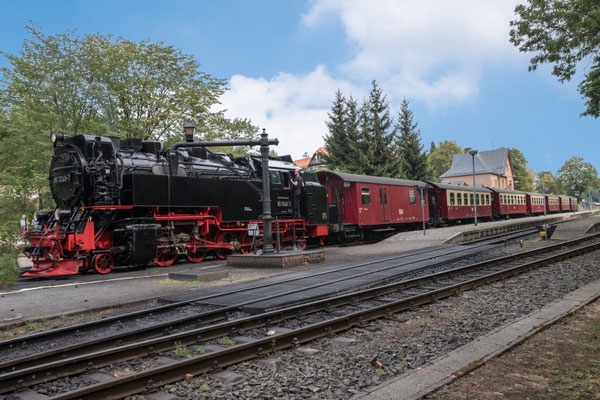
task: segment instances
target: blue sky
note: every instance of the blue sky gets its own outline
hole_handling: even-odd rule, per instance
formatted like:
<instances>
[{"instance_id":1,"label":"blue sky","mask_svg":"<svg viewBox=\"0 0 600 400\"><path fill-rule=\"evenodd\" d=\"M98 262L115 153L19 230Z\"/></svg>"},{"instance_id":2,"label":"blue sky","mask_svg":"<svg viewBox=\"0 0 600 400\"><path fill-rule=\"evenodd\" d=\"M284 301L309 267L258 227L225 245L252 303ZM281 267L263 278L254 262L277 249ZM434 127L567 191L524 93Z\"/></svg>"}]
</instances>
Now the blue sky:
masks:
<instances>
[{"instance_id":1,"label":"blue sky","mask_svg":"<svg viewBox=\"0 0 600 400\"><path fill-rule=\"evenodd\" d=\"M333 0L295 1L158 1L108 0L101 2L75 1L53 1L5 2L0 17L0 51L17 52L26 34L23 28L31 20L41 24L49 34L77 28L82 33L114 34L133 40L165 41L196 57L206 73L229 80L231 89L221 100L230 117L246 117L280 139L279 154L290 153L296 158L321 146L326 132L325 122L336 88L361 100L367 93L374 78L386 93L395 115L404 96L410 101L426 149L431 141L454 140L461 146L487 150L500 147L514 147L522 150L534 171L549 170L555 172L571 156L580 156L600 169L600 136L596 119L579 117L585 105L577 92L577 82L559 84L546 67L527 73L529 55L519 53L508 41L509 24L516 0L420 0L359 0L348 2Z\"/></svg>"}]
</instances>

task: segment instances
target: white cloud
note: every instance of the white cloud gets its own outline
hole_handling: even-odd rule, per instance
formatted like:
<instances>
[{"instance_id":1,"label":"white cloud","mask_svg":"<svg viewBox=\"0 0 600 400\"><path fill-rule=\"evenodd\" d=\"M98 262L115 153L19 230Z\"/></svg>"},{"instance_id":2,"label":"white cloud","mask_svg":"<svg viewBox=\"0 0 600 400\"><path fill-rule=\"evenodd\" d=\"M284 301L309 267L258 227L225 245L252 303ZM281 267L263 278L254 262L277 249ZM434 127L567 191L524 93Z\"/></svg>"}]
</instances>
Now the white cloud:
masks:
<instances>
[{"instance_id":1,"label":"white cloud","mask_svg":"<svg viewBox=\"0 0 600 400\"><path fill-rule=\"evenodd\" d=\"M258 126L267 128L269 135L279 137L281 144L276 151L280 154L290 153L297 159L304 151L311 152L323 144L322 138L327 131L325 123L335 91L339 88L345 95L352 94L360 101L369 92L371 80L376 79L395 107L404 96L413 101L420 101L433 108L453 106L475 99L479 92L479 83L486 67L522 61L524 57L508 42L509 22L514 17L513 11L518 0L375 0L314 0L302 21L305 26L315 29L334 18L342 21L348 42L355 44L357 49L355 57L345 64L332 66L341 78L333 78L324 65L319 65L311 72L301 75L282 73L271 79L245 77L239 74L231 78L230 89L221 100L230 117L248 117Z\"/></svg>"},{"instance_id":2,"label":"white cloud","mask_svg":"<svg viewBox=\"0 0 600 400\"><path fill-rule=\"evenodd\" d=\"M351 79L366 80L376 79L392 93L423 101L433 107L467 100L478 93L478 83L484 67L491 64L504 63L520 59L518 52L508 41L509 23L518 0L498 0L494 1L472 0L441 1L437 0L351 0L315 0L302 22L309 27L316 27L333 16L342 20L348 40L358 45L358 53L343 69Z\"/></svg>"},{"instance_id":3,"label":"white cloud","mask_svg":"<svg viewBox=\"0 0 600 400\"><path fill-rule=\"evenodd\" d=\"M281 144L274 149L281 155L290 154L297 160L305 151L311 153L324 144L322 138L328 132L325 123L336 89L340 89L346 94L359 92L350 82L336 80L330 76L324 66L317 66L315 70L305 75L296 75L281 73L269 81L263 78L254 79L240 75L232 76L229 89L221 99L222 106L227 110L227 116L251 119L253 123L261 128L266 128L269 136L279 138Z\"/></svg>"}]
</instances>

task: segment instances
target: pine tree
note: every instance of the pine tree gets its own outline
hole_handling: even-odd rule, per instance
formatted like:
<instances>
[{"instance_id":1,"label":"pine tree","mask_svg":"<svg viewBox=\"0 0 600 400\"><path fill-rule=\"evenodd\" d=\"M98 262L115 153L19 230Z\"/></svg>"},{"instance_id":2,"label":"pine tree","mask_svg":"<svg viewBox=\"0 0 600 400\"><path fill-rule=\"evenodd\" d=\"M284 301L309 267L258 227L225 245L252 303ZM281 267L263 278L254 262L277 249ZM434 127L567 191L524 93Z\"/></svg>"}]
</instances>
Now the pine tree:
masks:
<instances>
[{"instance_id":1,"label":"pine tree","mask_svg":"<svg viewBox=\"0 0 600 400\"><path fill-rule=\"evenodd\" d=\"M392 129L393 121L390 115L389 104L385 96L377 85L375 81L373 81L370 95L362 114L363 121L361 132L361 138L364 142L364 146L359 146L366 151L366 159L368 163L363 170L362 174L387 177L396 177L401 173L400 163L393 150L394 144L394 133Z\"/></svg>"},{"instance_id":2,"label":"pine tree","mask_svg":"<svg viewBox=\"0 0 600 400\"><path fill-rule=\"evenodd\" d=\"M329 121L325 122L330 133L324 137L325 146L329 154L325 156L326 162L329 169L334 170L345 170L349 153L349 149L348 138L346 132L346 99L338 88L335 94L335 98L330 113L328 113Z\"/></svg>"},{"instance_id":3,"label":"pine tree","mask_svg":"<svg viewBox=\"0 0 600 400\"><path fill-rule=\"evenodd\" d=\"M431 141L430 148L428 154L429 155L433 153L435 151L436 147L435 142L433 141Z\"/></svg>"},{"instance_id":4,"label":"pine tree","mask_svg":"<svg viewBox=\"0 0 600 400\"><path fill-rule=\"evenodd\" d=\"M357 101L351 96L346 100L345 127L345 131L347 136L348 148L345 171L351 173L361 173L361 165L366 164L366 155L362 152L361 147L362 144L360 140L361 138L360 132L361 118L361 113L358 107Z\"/></svg>"},{"instance_id":5,"label":"pine tree","mask_svg":"<svg viewBox=\"0 0 600 400\"><path fill-rule=\"evenodd\" d=\"M401 108L398 116L398 120L395 129L399 136L397 140L397 154L400 158L403 172L405 178L413 180L422 180L427 178L427 157L423 149L420 137L420 130L417 123L413 123L413 112L410 110L408 101L404 98L401 104Z\"/></svg>"}]
</instances>

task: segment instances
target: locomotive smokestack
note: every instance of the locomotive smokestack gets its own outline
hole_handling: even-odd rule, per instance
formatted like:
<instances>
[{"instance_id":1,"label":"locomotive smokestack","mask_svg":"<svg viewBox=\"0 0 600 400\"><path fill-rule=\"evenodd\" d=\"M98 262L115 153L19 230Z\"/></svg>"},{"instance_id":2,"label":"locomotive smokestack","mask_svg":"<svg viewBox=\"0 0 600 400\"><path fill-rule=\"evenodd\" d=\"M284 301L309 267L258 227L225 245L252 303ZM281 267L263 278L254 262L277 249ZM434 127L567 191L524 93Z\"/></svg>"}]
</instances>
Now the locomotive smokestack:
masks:
<instances>
[{"instance_id":1,"label":"locomotive smokestack","mask_svg":"<svg viewBox=\"0 0 600 400\"><path fill-rule=\"evenodd\" d=\"M184 126L184 130L186 142L193 142L194 140L195 128L194 124L190 123L186 123Z\"/></svg>"}]
</instances>

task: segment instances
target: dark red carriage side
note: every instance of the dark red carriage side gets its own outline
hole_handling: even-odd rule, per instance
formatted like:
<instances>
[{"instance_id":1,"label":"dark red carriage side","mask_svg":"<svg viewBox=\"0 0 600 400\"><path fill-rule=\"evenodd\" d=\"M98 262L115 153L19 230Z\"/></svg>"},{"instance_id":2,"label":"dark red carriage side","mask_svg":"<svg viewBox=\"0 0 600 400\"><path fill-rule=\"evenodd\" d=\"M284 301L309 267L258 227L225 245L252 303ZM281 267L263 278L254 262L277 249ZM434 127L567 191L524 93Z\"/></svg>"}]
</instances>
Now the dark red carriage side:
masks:
<instances>
[{"instance_id":1,"label":"dark red carriage side","mask_svg":"<svg viewBox=\"0 0 600 400\"><path fill-rule=\"evenodd\" d=\"M426 182L399 179L359 175L325 171L319 171L318 175L320 184L327 187L328 197L328 215L330 227L330 232L337 232L344 237L363 236L365 232L372 231L397 230L412 224L421 224L423 220L420 191L426 188ZM429 221L429 209L425 193L424 216L425 221Z\"/></svg>"},{"instance_id":2,"label":"dark red carriage side","mask_svg":"<svg viewBox=\"0 0 600 400\"><path fill-rule=\"evenodd\" d=\"M526 193L521 191L512 190L506 189L492 188L493 196L493 211L495 216L503 217L517 215L523 215L527 214L527 208Z\"/></svg>"},{"instance_id":3,"label":"dark red carriage side","mask_svg":"<svg viewBox=\"0 0 600 400\"><path fill-rule=\"evenodd\" d=\"M475 202L477 206L477 218L488 218L492 216L491 194L490 190L481 186L476 186L475 201L473 199L473 186L448 183L429 183L434 189L430 196L434 198L431 202L435 202L435 218L437 223L442 223L454 221L474 219L475 211Z\"/></svg>"}]
</instances>

